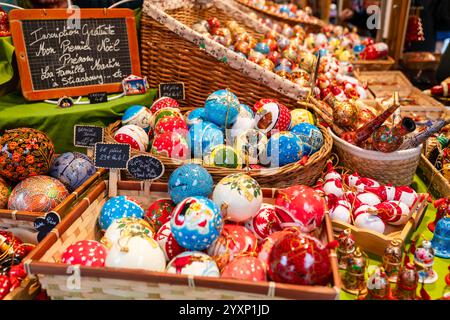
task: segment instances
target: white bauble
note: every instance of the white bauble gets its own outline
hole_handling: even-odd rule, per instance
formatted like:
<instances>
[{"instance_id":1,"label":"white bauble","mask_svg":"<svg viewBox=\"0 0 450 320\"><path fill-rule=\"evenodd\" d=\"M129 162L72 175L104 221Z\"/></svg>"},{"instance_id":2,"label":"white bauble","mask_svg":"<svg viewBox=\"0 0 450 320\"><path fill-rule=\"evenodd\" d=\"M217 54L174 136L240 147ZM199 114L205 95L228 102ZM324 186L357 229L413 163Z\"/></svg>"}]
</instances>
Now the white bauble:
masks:
<instances>
[{"instance_id":1,"label":"white bauble","mask_svg":"<svg viewBox=\"0 0 450 320\"><path fill-rule=\"evenodd\" d=\"M154 231L150 225L145 220L134 217L124 217L126 218L115 219L107 229L101 241L107 248L111 248L113 244L117 242L121 237L124 233L125 234L130 231L135 232L143 232L153 239Z\"/></svg>"},{"instance_id":2,"label":"white bauble","mask_svg":"<svg viewBox=\"0 0 450 320\"><path fill-rule=\"evenodd\" d=\"M214 259L208 255L204 253L196 251L191 251L187 252L184 252L178 255L170 261L166 268L166 272L174 274L190 275L197 276L220 277L220 272L218 267Z\"/></svg>"},{"instance_id":3,"label":"white bauble","mask_svg":"<svg viewBox=\"0 0 450 320\"><path fill-rule=\"evenodd\" d=\"M377 216L369 213L361 213L356 217L355 222L355 226L359 228L366 229L378 232L383 234L385 229L385 225L383 221Z\"/></svg>"},{"instance_id":4,"label":"white bauble","mask_svg":"<svg viewBox=\"0 0 450 320\"><path fill-rule=\"evenodd\" d=\"M342 184L341 180L337 179L330 179L332 180L327 180L323 185L323 190L327 196L328 195L332 194L334 195L338 198L342 197L344 194L343 187L342 189Z\"/></svg>"},{"instance_id":5,"label":"white bauble","mask_svg":"<svg viewBox=\"0 0 450 320\"><path fill-rule=\"evenodd\" d=\"M351 206L349 202L345 200L339 200L336 206L334 207L329 211L330 217L333 221L339 221L347 223L351 223Z\"/></svg>"},{"instance_id":6,"label":"white bauble","mask_svg":"<svg viewBox=\"0 0 450 320\"><path fill-rule=\"evenodd\" d=\"M237 137L242 133L254 128L255 122L256 121L252 118L246 117L239 115L236 121L233 125L230 131L231 139L231 141L234 141L236 137Z\"/></svg>"}]
</instances>

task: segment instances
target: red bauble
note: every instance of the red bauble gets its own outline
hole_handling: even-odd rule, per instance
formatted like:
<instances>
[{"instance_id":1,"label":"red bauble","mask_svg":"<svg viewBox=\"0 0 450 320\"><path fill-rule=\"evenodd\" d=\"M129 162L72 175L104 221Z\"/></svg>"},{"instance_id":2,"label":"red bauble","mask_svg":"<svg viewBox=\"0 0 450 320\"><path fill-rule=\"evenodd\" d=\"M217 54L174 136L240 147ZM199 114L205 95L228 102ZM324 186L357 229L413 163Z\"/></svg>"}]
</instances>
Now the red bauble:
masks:
<instances>
[{"instance_id":1,"label":"red bauble","mask_svg":"<svg viewBox=\"0 0 450 320\"><path fill-rule=\"evenodd\" d=\"M11 266L11 267L8 274L11 278L16 278L20 280L23 280L27 275L23 267L23 265L21 262L20 264Z\"/></svg>"},{"instance_id":2,"label":"red bauble","mask_svg":"<svg viewBox=\"0 0 450 320\"><path fill-rule=\"evenodd\" d=\"M5 275L0 275L0 300L2 300L11 290L11 281L9 277Z\"/></svg>"},{"instance_id":3,"label":"red bauble","mask_svg":"<svg viewBox=\"0 0 450 320\"><path fill-rule=\"evenodd\" d=\"M186 249L180 246L174 237L170 227L170 218L169 221L164 224L158 231L155 236L155 239L158 243L165 254L166 260L169 261L179 254L186 251Z\"/></svg>"},{"instance_id":4,"label":"red bauble","mask_svg":"<svg viewBox=\"0 0 450 320\"><path fill-rule=\"evenodd\" d=\"M264 239L274 232L282 230L281 225L281 221L277 215L274 205L262 204L260 209L254 217L247 221L246 220L245 226L254 233L259 241Z\"/></svg>"},{"instance_id":5,"label":"red bauble","mask_svg":"<svg viewBox=\"0 0 450 320\"><path fill-rule=\"evenodd\" d=\"M266 281L266 266L261 260L256 257L250 256L242 256L236 258L224 267L221 277L225 278L229 278L241 280L260 281Z\"/></svg>"},{"instance_id":6,"label":"red bauble","mask_svg":"<svg viewBox=\"0 0 450 320\"><path fill-rule=\"evenodd\" d=\"M262 42L267 44L268 45L271 52L273 52L277 50L278 49L278 45L276 40L272 39L264 39Z\"/></svg>"},{"instance_id":7,"label":"red bauble","mask_svg":"<svg viewBox=\"0 0 450 320\"><path fill-rule=\"evenodd\" d=\"M178 108L180 107L178 103L175 99L168 97L161 97L154 102L150 108L150 110L154 115L158 110L169 107L174 108Z\"/></svg>"},{"instance_id":8,"label":"red bauble","mask_svg":"<svg viewBox=\"0 0 450 320\"><path fill-rule=\"evenodd\" d=\"M269 256L269 273L270 277L273 281L301 285L327 285L331 277L331 268L327 249L318 239L304 234L289 234L284 236L276 242Z\"/></svg>"},{"instance_id":9,"label":"red bauble","mask_svg":"<svg viewBox=\"0 0 450 320\"><path fill-rule=\"evenodd\" d=\"M278 102L276 99L268 98L263 98L258 101L252 106L252 110L255 112L264 106L265 104L273 102L275 103L279 103Z\"/></svg>"},{"instance_id":10,"label":"red bauble","mask_svg":"<svg viewBox=\"0 0 450 320\"><path fill-rule=\"evenodd\" d=\"M287 228L283 230L279 231L273 233L262 241L258 249L258 258L265 263L266 266L268 266L269 258L270 253L275 243L285 235L287 234L298 233L300 232L298 228L293 227L291 228Z\"/></svg>"},{"instance_id":11,"label":"red bauble","mask_svg":"<svg viewBox=\"0 0 450 320\"><path fill-rule=\"evenodd\" d=\"M361 54L362 59L367 60L375 60L377 59L379 55L374 45L368 45Z\"/></svg>"},{"instance_id":12,"label":"red bauble","mask_svg":"<svg viewBox=\"0 0 450 320\"><path fill-rule=\"evenodd\" d=\"M23 259L29 251L27 250L28 244L27 246L23 245L23 243L19 238L15 237L13 233L12 232L4 231L0 231L0 245L5 246L5 249L2 249L1 253L3 253L3 250L8 250L8 255L12 255L13 254L21 259Z\"/></svg>"},{"instance_id":13,"label":"red bauble","mask_svg":"<svg viewBox=\"0 0 450 320\"><path fill-rule=\"evenodd\" d=\"M148 208L145 214L144 219L148 222L154 227L156 232L167 222L170 221L172 214L173 210L176 206L171 199L167 198L165 199L160 199L152 203Z\"/></svg>"},{"instance_id":14,"label":"red bauble","mask_svg":"<svg viewBox=\"0 0 450 320\"><path fill-rule=\"evenodd\" d=\"M6 37L11 35L9 28L9 22L8 13L6 13L0 6L0 37Z\"/></svg>"},{"instance_id":15,"label":"red bauble","mask_svg":"<svg viewBox=\"0 0 450 320\"><path fill-rule=\"evenodd\" d=\"M187 125L183 119L175 116L166 116L161 119L156 125L154 131L154 135L158 135L163 133L166 132L176 132L184 136L186 136L188 131Z\"/></svg>"},{"instance_id":16,"label":"red bauble","mask_svg":"<svg viewBox=\"0 0 450 320\"><path fill-rule=\"evenodd\" d=\"M313 231L321 225L324 218L325 208L326 205L324 199L316 192L312 188L302 185L298 185L279 190L275 203L277 213L282 222L282 226L298 226L302 232L308 233Z\"/></svg>"},{"instance_id":17,"label":"red bauble","mask_svg":"<svg viewBox=\"0 0 450 320\"><path fill-rule=\"evenodd\" d=\"M207 22L210 29L210 31L212 31L216 29L220 28L220 23L219 19L215 17L210 17L212 18L207 19Z\"/></svg>"},{"instance_id":18,"label":"red bauble","mask_svg":"<svg viewBox=\"0 0 450 320\"><path fill-rule=\"evenodd\" d=\"M189 155L189 147L187 142L185 138L181 134L174 132L166 132L156 136L154 139L151 150L151 153L177 159L186 159Z\"/></svg>"},{"instance_id":19,"label":"red bauble","mask_svg":"<svg viewBox=\"0 0 450 320\"><path fill-rule=\"evenodd\" d=\"M255 253L257 248L257 240L255 235L249 230L243 226L231 224L225 224L219 237L208 249L208 254L216 260L219 269L221 269L239 255Z\"/></svg>"},{"instance_id":20,"label":"red bauble","mask_svg":"<svg viewBox=\"0 0 450 320\"><path fill-rule=\"evenodd\" d=\"M281 54L277 51L274 51L270 52L267 56L267 58L271 60L275 65L277 65L281 58Z\"/></svg>"},{"instance_id":21,"label":"red bauble","mask_svg":"<svg viewBox=\"0 0 450 320\"><path fill-rule=\"evenodd\" d=\"M105 263L107 252L106 248L100 243L96 241L90 240L81 240L67 247L63 253L61 258L61 262L72 265L79 265L97 267L103 267Z\"/></svg>"}]
</instances>

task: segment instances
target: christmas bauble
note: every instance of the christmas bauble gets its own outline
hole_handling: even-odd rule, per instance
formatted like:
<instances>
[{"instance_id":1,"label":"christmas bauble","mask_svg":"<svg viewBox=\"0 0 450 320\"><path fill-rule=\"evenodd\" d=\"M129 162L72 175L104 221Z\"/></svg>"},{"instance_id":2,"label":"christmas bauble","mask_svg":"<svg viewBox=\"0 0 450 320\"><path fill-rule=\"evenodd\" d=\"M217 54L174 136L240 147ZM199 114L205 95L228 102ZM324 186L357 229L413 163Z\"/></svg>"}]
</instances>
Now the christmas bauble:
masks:
<instances>
[{"instance_id":1,"label":"christmas bauble","mask_svg":"<svg viewBox=\"0 0 450 320\"><path fill-rule=\"evenodd\" d=\"M354 222L354 225L359 228L371 230L381 233L384 233L385 227L385 225L383 221L377 216L373 214L365 212L358 214Z\"/></svg>"},{"instance_id":2,"label":"christmas bauble","mask_svg":"<svg viewBox=\"0 0 450 320\"><path fill-rule=\"evenodd\" d=\"M154 114L161 109L169 107L172 108L179 108L179 104L178 103L175 99L168 97L161 97L154 102L150 108L151 113Z\"/></svg>"},{"instance_id":3,"label":"christmas bauble","mask_svg":"<svg viewBox=\"0 0 450 320\"><path fill-rule=\"evenodd\" d=\"M229 175L219 181L214 189L212 197L213 201L219 206L225 219L237 222L242 222L256 215L261 206L263 197L261 189L256 180L245 174L241 173L237 173L235 174Z\"/></svg>"},{"instance_id":4,"label":"christmas bauble","mask_svg":"<svg viewBox=\"0 0 450 320\"><path fill-rule=\"evenodd\" d=\"M334 179L327 179L323 185L322 189L326 195L333 195L337 197L338 198L342 197L344 194L342 183L341 179L336 179L332 178Z\"/></svg>"},{"instance_id":5,"label":"christmas bauble","mask_svg":"<svg viewBox=\"0 0 450 320\"><path fill-rule=\"evenodd\" d=\"M181 113L181 112L178 108L174 108L168 107L156 111L151 119L151 124L152 128L157 126L159 121L166 117L177 117L181 119L185 119L184 118Z\"/></svg>"},{"instance_id":6,"label":"christmas bauble","mask_svg":"<svg viewBox=\"0 0 450 320\"><path fill-rule=\"evenodd\" d=\"M221 127L230 127L236 120L239 113L240 108L240 104L238 99L233 93L225 89L221 89L223 90L218 90L209 95L205 102L205 119Z\"/></svg>"},{"instance_id":7,"label":"christmas bauble","mask_svg":"<svg viewBox=\"0 0 450 320\"><path fill-rule=\"evenodd\" d=\"M268 44L263 42L258 42L255 47L254 50L261 53L266 55L270 52L270 48Z\"/></svg>"},{"instance_id":8,"label":"christmas bauble","mask_svg":"<svg viewBox=\"0 0 450 320\"><path fill-rule=\"evenodd\" d=\"M196 251L190 251L181 253L171 260L167 266L166 272L174 274L190 275L195 276L220 277L220 272L215 261L211 257L204 253Z\"/></svg>"},{"instance_id":9,"label":"christmas bauble","mask_svg":"<svg viewBox=\"0 0 450 320\"><path fill-rule=\"evenodd\" d=\"M159 199L152 203L148 208L145 214L144 219L150 223L155 229L157 232L166 222L170 221L175 204L171 199L167 198L168 199Z\"/></svg>"},{"instance_id":10,"label":"christmas bauble","mask_svg":"<svg viewBox=\"0 0 450 320\"><path fill-rule=\"evenodd\" d=\"M178 204L174 210L171 220L171 229L176 241L183 247L189 250L202 250L208 248L218 237L222 229L222 214L216 204L207 198L203 197L188 197Z\"/></svg>"},{"instance_id":11,"label":"christmas bauble","mask_svg":"<svg viewBox=\"0 0 450 320\"><path fill-rule=\"evenodd\" d=\"M219 145L224 143L224 134L221 129L214 124L206 121L195 124L189 129L189 144L193 157L202 159L205 154L211 151L214 146Z\"/></svg>"},{"instance_id":12,"label":"christmas bauble","mask_svg":"<svg viewBox=\"0 0 450 320\"><path fill-rule=\"evenodd\" d=\"M127 125L122 127L115 133L114 138L117 142L129 144L133 149L140 151L146 151L149 143L149 138L147 133L142 128L135 125Z\"/></svg>"},{"instance_id":13,"label":"christmas bauble","mask_svg":"<svg viewBox=\"0 0 450 320\"><path fill-rule=\"evenodd\" d=\"M309 123L314 125L316 122L314 115L309 111L305 109L295 109L290 111L291 117L291 127L293 127L300 123Z\"/></svg>"},{"instance_id":14,"label":"christmas bauble","mask_svg":"<svg viewBox=\"0 0 450 320\"><path fill-rule=\"evenodd\" d=\"M136 233L144 233L150 237L154 236L156 232L152 225L151 225L143 219L139 218L131 217L125 217L123 218L115 219L109 226L106 230L104 235L101 240L101 241L109 250L113 244L117 242L121 237Z\"/></svg>"},{"instance_id":15,"label":"christmas bauble","mask_svg":"<svg viewBox=\"0 0 450 320\"><path fill-rule=\"evenodd\" d=\"M351 205L348 201L344 200L338 200L336 205L332 208L331 208L329 212L330 218L334 221L338 221L346 223L351 223Z\"/></svg>"},{"instance_id":16,"label":"christmas bauble","mask_svg":"<svg viewBox=\"0 0 450 320\"><path fill-rule=\"evenodd\" d=\"M69 191L74 191L79 187L95 173L96 169L92 160L84 154L76 152L68 152L62 154L55 159L50 169L50 175L55 178L59 180L66 186Z\"/></svg>"},{"instance_id":17,"label":"christmas bauble","mask_svg":"<svg viewBox=\"0 0 450 320\"><path fill-rule=\"evenodd\" d=\"M244 115L239 114L239 115L236 121L233 125L230 131L230 135L231 141L234 141L236 137L246 131L254 128L254 121L253 117L249 115L247 111L245 110L246 111L242 112Z\"/></svg>"},{"instance_id":18,"label":"christmas bauble","mask_svg":"<svg viewBox=\"0 0 450 320\"><path fill-rule=\"evenodd\" d=\"M225 145L217 145L212 149L210 153L206 154L204 157L204 163L210 166L221 167L233 169L242 168L242 160L235 149L233 147Z\"/></svg>"},{"instance_id":19,"label":"christmas bauble","mask_svg":"<svg viewBox=\"0 0 450 320\"><path fill-rule=\"evenodd\" d=\"M186 113L184 117L185 119L185 121L188 127L189 128L195 124L202 122L205 118L204 114L205 110L204 108L196 108Z\"/></svg>"},{"instance_id":20,"label":"christmas bauble","mask_svg":"<svg viewBox=\"0 0 450 320\"><path fill-rule=\"evenodd\" d=\"M261 241L266 238L274 232L281 230L281 221L277 215L274 205L263 203L255 216L251 218L245 222L245 227L247 228L255 234L259 241Z\"/></svg>"},{"instance_id":21,"label":"christmas bauble","mask_svg":"<svg viewBox=\"0 0 450 320\"><path fill-rule=\"evenodd\" d=\"M106 248L100 243L96 241L90 240L82 240L73 244L66 248L61 257L61 262L66 264L75 265L89 266L94 267L103 267L105 263L107 252Z\"/></svg>"},{"instance_id":22,"label":"christmas bauble","mask_svg":"<svg viewBox=\"0 0 450 320\"><path fill-rule=\"evenodd\" d=\"M69 194L65 186L57 179L47 176L34 176L26 179L19 183L12 191L8 203L8 209L13 210L35 212L48 212L52 210L64 200Z\"/></svg>"},{"instance_id":23,"label":"christmas bauble","mask_svg":"<svg viewBox=\"0 0 450 320\"><path fill-rule=\"evenodd\" d=\"M256 111L255 118L255 129L260 130L264 133L269 136L273 130L284 131L289 129L291 120L291 116L288 108L278 102L270 102L265 104L260 108Z\"/></svg>"},{"instance_id":24,"label":"christmas bauble","mask_svg":"<svg viewBox=\"0 0 450 320\"><path fill-rule=\"evenodd\" d=\"M234 259L224 267L222 274L222 278L229 278L241 280L258 281L266 281L266 267L262 261L256 257L250 256L241 256Z\"/></svg>"},{"instance_id":25,"label":"christmas bauble","mask_svg":"<svg viewBox=\"0 0 450 320\"><path fill-rule=\"evenodd\" d=\"M268 139L262 132L255 130L251 129L241 133L236 137L234 147L235 145L235 149L245 165L250 164L257 164L261 161L266 158L266 148L268 143Z\"/></svg>"},{"instance_id":26,"label":"christmas bauble","mask_svg":"<svg viewBox=\"0 0 450 320\"><path fill-rule=\"evenodd\" d=\"M255 235L249 230L243 226L231 224L225 224L221 233L217 239L208 249L207 253L215 259L220 269L230 262L236 257L242 255L256 253L257 247L257 240Z\"/></svg>"},{"instance_id":27,"label":"christmas bauble","mask_svg":"<svg viewBox=\"0 0 450 320\"><path fill-rule=\"evenodd\" d=\"M277 105L278 101L276 99L270 98L263 98L258 101L253 105L252 110L255 113L265 105L271 103L276 103Z\"/></svg>"},{"instance_id":28,"label":"christmas bauble","mask_svg":"<svg viewBox=\"0 0 450 320\"><path fill-rule=\"evenodd\" d=\"M99 216L99 224L101 229L105 230L111 225L114 220L125 217L131 217L142 218L144 215L144 211L142 207L132 198L128 196L115 196L117 197L110 198L104 205Z\"/></svg>"},{"instance_id":29,"label":"christmas bauble","mask_svg":"<svg viewBox=\"0 0 450 320\"><path fill-rule=\"evenodd\" d=\"M185 164L178 168L170 175L168 183L168 191L170 196L175 204L179 203L183 200L189 197L196 196L208 197L211 193L213 189L213 180L208 171L198 164L188 163L190 164Z\"/></svg>"},{"instance_id":30,"label":"christmas bauble","mask_svg":"<svg viewBox=\"0 0 450 320\"><path fill-rule=\"evenodd\" d=\"M267 146L266 155L266 161L271 164L272 167L278 167L286 165L301 160L303 156L307 155L302 142L297 135L287 131L283 131L273 134L270 138Z\"/></svg>"},{"instance_id":31,"label":"christmas bauble","mask_svg":"<svg viewBox=\"0 0 450 320\"><path fill-rule=\"evenodd\" d=\"M189 154L189 146L184 136L178 133L174 132L165 132L155 137L152 144L151 150L150 150L152 154L159 155L171 158L178 159L184 159L188 158Z\"/></svg>"},{"instance_id":32,"label":"christmas bauble","mask_svg":"<svg viewBox=\"0 0 450 320\"><path fill-rule=\"evenodd\" d=\"M6 275L0 275L0 300L2 300L5 296L9 294L11 290L11 282L10 278Z\"/></svg>"},{"instance_id":33,"label":"christmas bauble","mask_svg":"<svg viewBox=\"0 0 450 320\"><path fill-rule=\"evenodd\" d=\"M269 275L272 280L278 282L301 285L327 285L331 277L331 268L327 249L319 240L311 236L304 234L287 234L277 241L271 251L269 258Z\"/></svg>"},{"instance_id":34,"label":"christmas bauble","mask_svg":"<svg viewBox=\"0 0 450 320\"><path fill-rule=\"evenodd\" d=\"M187 135L188 129L184 119L176 116L166 116L159 121L155 127L154 132L155 136L166 132L175 132L185 136Z\"/></svg>"},{"instance_id":35,"label":"christmas bauble","mask_svg":"<svg viewBox=\"0 0 450 320\"><path fill-rule=\"evenodd\" d=\"M180 246L175 239L171 230L170 225L170 220L159 229L154 238L158 243L163 251L165 255L166 261L170 261L172 259L177 255L187 250Z\"/></svg>"},{"instance_id":36,"label":"christmas bauble","mask_svg":"<svg viewBox=\"0 0 450 320\"><path fill-rule=\"evenodd\" d=\"M295 134L299 137L303 144L303 149L307 155L311 155L318 151L323 145L324 141L323 135L319 128L311 124L307 123L301 123L291 128L291 132Z\"/></svg>"},{"instance_id":37,"label":"christmas bauble","mask_svg":"<svg viewBox=\"0 0 450 320\"><path fill-rule=\"evenodd\" d=\"M351 203L354 210L355 210L361 206L364 205L374 206L382 202L381 201L381 200L377 195L370 192L363 192L359 193L347 192L345 195L346 199Z\"/></svg>"},{"instance_id":38,"label":"christmas bauble","mask_svg":"<svg viewBox=\"0 0 450 320\"><path fill-rule=\"evenodd\" d=\"M41 131L29 128L16 128L18 129L7 130L0 138L0 175L9 180L16 182L26 179L27 177L45 174L49 171L54 153L54 145L48 136Z\"/></svg>"},{"instance_id":39,"label":"christmas bauble","mask_svg":"<svg viewBox=\"0 0 450 320\"><path fill-rule=\"evenodd\" d=\"M277 213L282 222L282 226L298 226L302 232L308 233L321 226L325 212L325 203L318 193L309 187L301 185L298 185L278 190L278 194L275 201L275 205Z\"/></svg>"},{"instance_id":40,"label":"christmas bauble","mask_svg":"<svg viewBox=\"0 0 450 320\"><path fill-rule=\"evenodd\" d=\"M0 209L2 209L6 208L11 190L7 183L0 177Z\"/></svg>"},{"instance_id":41,"label":"christmas bauble","mask_svg":"<svg viewBox=\"0 0 450 320\"><path fill-rule=\"evenodd\" d=\"M405 204L399 201L392 200L388 201L382 202L374 206L377 211L379 219L380 218L385 222L392 225L402 225L406 223L409 219L412 213L409 207Z\"/></svg>"},{"instance_id":42,"label":"christmas bauble","mask_svg":"<svg viewBox=\"0 0 450 320\"><path fill-rule=\"evenodd\" d=\"M125 110L124 114L122 117L122 124L123 126L131 124L136 125L142 128L147 132L149 132L151 118L152 114L149 109L144 106L138 105L133 105Z\"/></svg>"}]
</instances>

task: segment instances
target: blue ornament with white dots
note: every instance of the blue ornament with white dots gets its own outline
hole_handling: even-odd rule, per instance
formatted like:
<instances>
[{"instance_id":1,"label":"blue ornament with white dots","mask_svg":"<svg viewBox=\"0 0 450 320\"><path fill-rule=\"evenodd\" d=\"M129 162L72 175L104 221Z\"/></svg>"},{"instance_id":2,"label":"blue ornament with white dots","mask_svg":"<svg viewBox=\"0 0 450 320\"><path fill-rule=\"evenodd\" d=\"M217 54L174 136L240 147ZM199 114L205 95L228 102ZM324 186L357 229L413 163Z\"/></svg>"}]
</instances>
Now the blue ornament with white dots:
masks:
<instances>
[{"instance_id":1,"label":"blue ornament with white dots","mask_svg":"<svg viewBox=\"0 0 450 320\"><path fill-rule=\"evenodd\" d=\"M209 247L220 235L223 225L222 213L218 206L212 201L205 197L189 197L180 202L174 209L170 223L170 227L173 235L177 243L181 246L189 250L203 250Z\"/></svg>"},{"instance_id":2,"label":"blue ornament with white dots","mask_svg":"<svg viewBox=\"0 0 450 320\"><path fill-rule=\"evenodd\" d=\"M304 149L303 144L299 137L293 133L285 131L284 131L273 134L269 140L267 147L267 161L270 162L271 166L274 167L282 166L299 161L303 156L307 154Z\"/></svg>"},{"instance_id":3,"label":"blue ornament with white dots","mask_svg":"<svg viewBox=\"0 0 450 320\"><path fill-rule=\"evenodd\" d=\"M295 134L299 137L303 144L304 150L307 155L311 155L318 151L323 145L324 141L323 135L319 128L309 123L299 123L291 129L291 132Z\"/></svg>"},{"instance_id":4,"label":"blue ornament with white dots","mask_svg":"<svg viewBox=\"0 0 450 320\"><path fill-rule=\"evenodd\" d=\"M111 225L114 220L121 218L127 217L131 217L142 218L144 215L144 210L133 198L126 196L115 196L117 197L110 198L104 205L100 213L99 220L99 224L101 229L105 230Z\"/></svg>"},{"instance_id":5,"label":"blue ornament with white dots","mask_svg":"<svg viewBox=\"0 0 450 320\"><path fill-rule=\"evenodd\" d=\"M195 196L199 196L208 197L211 193L213 189L213 181L212 177L208 171L200 165L189 163L190 164L185 164L178 168L170 175L168 183L168 192L173 202L177 204L188 197Z\"/></svg>"}]
</instances>

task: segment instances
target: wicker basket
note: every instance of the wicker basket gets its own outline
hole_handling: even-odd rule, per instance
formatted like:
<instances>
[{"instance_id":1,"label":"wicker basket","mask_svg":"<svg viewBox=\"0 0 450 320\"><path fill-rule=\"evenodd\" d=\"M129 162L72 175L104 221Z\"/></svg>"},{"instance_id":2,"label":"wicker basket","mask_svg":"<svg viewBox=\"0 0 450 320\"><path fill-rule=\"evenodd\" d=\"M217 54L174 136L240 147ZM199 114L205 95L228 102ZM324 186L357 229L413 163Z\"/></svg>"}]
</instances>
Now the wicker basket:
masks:
<instances>
[{"instance_id":1,"label":"wicker basket","mask_svg":"<svg viewBox=\"0 0 450 320\"><path fill-rule=\"evenodd\" d=\"M352 65L353 65L355 70L364 71L386 71L392 69L395 64L395 60L391 57L389 55L386 59L378 60L362 60L362 59L350 61Z\"/></svg>"},{"instance_id":2,"label":"wicker basket","mask_svg":"<svg viewBox=\"0 0 450 320\"><path fill-rule=\"evenodd\" d=\"M199 20L216 17L223 22L234 20L244 27L249 33L258 38L270 29L248 17L233 5L224 0L169 0L165 1L145 0L141 24L141 46L142 51L141 64L142 74L148 78L150 86L158 87L159 83L174 82L182 82L186 83L185 100L180 101L181 107L200 107L211 93L219 89L228 88L239 97L246 97L248 105L252 105L262 97L269 97L276 98L287 105L297 100L304 100L308 95L311 89L302 87L265 69L212 40L192 30L191 26ZM207 2L206 6L200 3Z\"/></svg>"},{"instance_id":3,"label":"wicker basket","mask_svg":"<svg viewBox=\"0 0 450 320\"><path fill-rule=\"evenodd\" d=\"M333 138L334 144L334 149L344 167L350 168L363 176L375 179L384 184L403 185L408 185L412 183L415 172L419 163L422 146L413 149L397 151L390 153L384 153L376 151L362 149L343 140L337 136L329 129L330 134Z\"/></svg>"},{"instance_id":4,"label":"wicker basket","mask_svg":"<svg viewBox=\"0 0 450 320\"><path fill-rule=\"evenodd\" d=\"M450 183L434 165L422 154L420 158L419 167L417 171L418 175L423 179L427 186L429 190L434 196L438 198L445 197L450 197Z\"/></svg>"},{"instance_id":5,"label":"wicker basket","mask_svg":"<svg viewBox=\"0 0 450 320\"><path fill-rule=\"evenodd\" d=\"M88 239L98 239L97 219L101 209L107 198L108 191L106 183L99 183L87 196L83 201L78 204L57 228L57 232L50 233L41 243L25 264L28 274L37 274L42 285L52 299L208 299L335 299L339 297L340 280L335 252L331 249L329 254L333 274L332 283L327 286L300 286L270 282L256 282L204 277L193 277L156 272L115 268L95 268L83 266L79 267L81 278L80 289L69 290L67 286L68 276L68 266L59 262L62 253L68 246L77 241ZM143 192L143 183L132 181L119 181L118 186L118 194L132 196L144 205L156 199L167 196L167 185L162 183L153 183L150 188L150 192ZM326 244L333 240L331 222L327 214L326 219L319 236ZM263 189L263 194L266 202L272 202L276 193L276 189Z\"/></svg>"}]
</instances>

